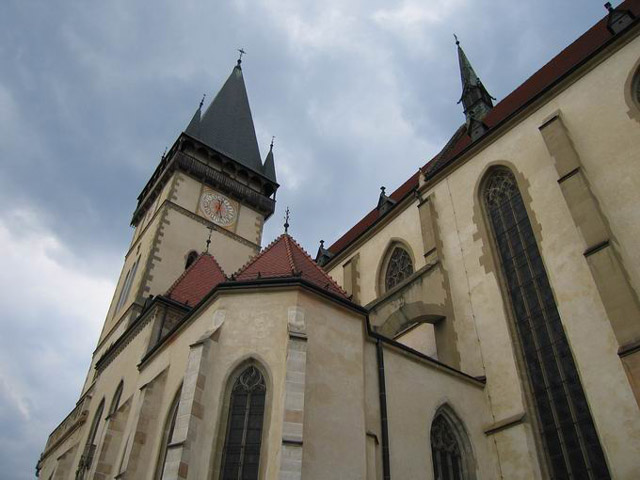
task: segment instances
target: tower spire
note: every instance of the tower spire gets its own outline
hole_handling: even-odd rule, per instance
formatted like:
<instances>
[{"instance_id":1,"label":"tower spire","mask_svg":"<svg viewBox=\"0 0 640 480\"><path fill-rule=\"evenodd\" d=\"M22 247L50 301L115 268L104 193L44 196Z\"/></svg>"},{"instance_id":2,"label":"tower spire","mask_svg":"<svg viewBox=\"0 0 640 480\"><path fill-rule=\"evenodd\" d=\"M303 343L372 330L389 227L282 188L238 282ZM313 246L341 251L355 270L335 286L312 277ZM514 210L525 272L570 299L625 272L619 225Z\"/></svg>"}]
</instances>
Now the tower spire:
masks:
<instances>
[{"instance_id":1,"label":"tower spire","mask_svg":"<svg viewBox=\"0 0 640 480\"><path fill-rule=\"evenodd\" d=\"M483 119L493 107L493 98L488 92L477 75L460 44L458 37L454 34L457 48L462 87L462 92L461 97L458 103L462 102L466 118L467 132L474 141L478 138L487 130L487 126L483 123Z\"/></svg>"}]
</instances>

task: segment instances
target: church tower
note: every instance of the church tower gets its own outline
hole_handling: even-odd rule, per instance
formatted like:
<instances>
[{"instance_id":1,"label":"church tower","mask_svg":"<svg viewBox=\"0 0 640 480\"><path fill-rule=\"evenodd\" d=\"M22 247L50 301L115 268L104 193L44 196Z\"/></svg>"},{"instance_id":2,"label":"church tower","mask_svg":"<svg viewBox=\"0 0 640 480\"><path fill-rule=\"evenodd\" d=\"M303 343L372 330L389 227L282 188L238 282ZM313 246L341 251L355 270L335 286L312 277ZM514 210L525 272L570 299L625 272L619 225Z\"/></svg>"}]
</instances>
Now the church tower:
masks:
<instances>
[{"instance_id":1,"label":"church tower","mask_svg":"<svg viewBox=\"0 0 640 480\"><path fill-rule=\"evenodd\" d=\"M202 112L203 100L188 125L162 159L140 194L131 221L135 230L105 322L94 358L98 358L101 350L113 343L142 310L146 301L152 297L165 292L171 285L205 248L217 259L224 272L231 274L243 265L260 250L264 222L274 213L277 184L272 147L263 163L260 156L240 60L208 108ZM92 381L88 378L86 388Z\"/></svg>"}]
</instances>

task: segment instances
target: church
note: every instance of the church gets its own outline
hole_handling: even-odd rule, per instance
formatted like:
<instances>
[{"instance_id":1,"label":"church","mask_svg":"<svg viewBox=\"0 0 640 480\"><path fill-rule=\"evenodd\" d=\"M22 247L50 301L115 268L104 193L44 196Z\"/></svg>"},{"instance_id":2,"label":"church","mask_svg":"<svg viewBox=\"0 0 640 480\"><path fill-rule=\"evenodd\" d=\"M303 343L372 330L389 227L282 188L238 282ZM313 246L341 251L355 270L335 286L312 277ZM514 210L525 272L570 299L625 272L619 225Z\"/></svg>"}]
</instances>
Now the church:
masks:
<instances>
[{"instance_id":1,"label":"church","mask_svg":"<svg viewBox=\"0 0 640 480\"><path fill-rule=\"evenodd\" d=\"M208 107L202 103L140 192L131 220L135 231L77 404L49 436L35 471L43 479L278 479L455 480L506 479L640 479L640 21L640 0L626 0L615 8L607 2L603 18L506 97L496 102L480 79L460 43L456 41L462 87L460 106L466 118L441 151L392 193L383 188L371 211L337 240L320 244L314 259L286 231L262 248L263 225L274 214L278 184L273 146L263 159L258 146L240 59Z\"/></svg>"}]
</instances>

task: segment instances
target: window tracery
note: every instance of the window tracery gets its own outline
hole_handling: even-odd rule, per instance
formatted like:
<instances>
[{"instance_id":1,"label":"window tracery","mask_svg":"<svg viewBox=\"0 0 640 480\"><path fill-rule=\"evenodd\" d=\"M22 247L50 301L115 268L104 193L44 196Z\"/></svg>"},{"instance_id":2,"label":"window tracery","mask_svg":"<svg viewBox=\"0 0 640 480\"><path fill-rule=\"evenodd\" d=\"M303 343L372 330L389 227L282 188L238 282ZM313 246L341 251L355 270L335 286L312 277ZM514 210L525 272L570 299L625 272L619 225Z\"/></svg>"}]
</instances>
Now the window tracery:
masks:
<instances>
[{"instance_id":1,"label":"window tracery","mask_svg":"<svg viewBox=\"0 0 640 480\"><path fill-rule=\"evenodd\" d=\"M431 441L432 459L434 471L434 478L438 480L465 480L464 472L462 450L461 446L455 434L451 425L444 415L440 414L435 417L432 424L430 437Z\"/></svg>"},{"instance_id":2,"label":"window tracery","mask_svg":"<svg viewBox=\"0 0 640 480\"><path fill-rule=\"evenodd\" d=\"M397 246L393 249L386 268L384 284L386 290L390 290L397 285L413 274L413 267L412 260L408 252L402 247Z\"/></svg>"},{"instance_id":3,"label":"window tracery","mask_svg":"<svg viewBox=\"0 0 640 480\"><path fill-rule=\"evenodd\" d=\"M251 365L240 374L232 387L229 405L229 415L227 423L227 431L223 450L221 480L252 480L258 478L261 442L264 414L266 390L265 379L259 369Z\"/></svg>"}]
</instances>

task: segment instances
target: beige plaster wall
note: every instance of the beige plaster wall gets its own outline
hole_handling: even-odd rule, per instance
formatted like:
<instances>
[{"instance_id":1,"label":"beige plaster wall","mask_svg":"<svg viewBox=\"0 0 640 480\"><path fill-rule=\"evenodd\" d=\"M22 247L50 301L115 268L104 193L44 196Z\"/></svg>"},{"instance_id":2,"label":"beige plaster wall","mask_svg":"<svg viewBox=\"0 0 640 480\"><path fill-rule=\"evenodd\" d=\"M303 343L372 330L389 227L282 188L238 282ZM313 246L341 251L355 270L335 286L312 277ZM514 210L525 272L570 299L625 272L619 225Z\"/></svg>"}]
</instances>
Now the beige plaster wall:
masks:
<instances>
[{"instance_id":1,"label":"beige plaster wall","mask_svg":"<svg viewBox=\"0 0 640 480\"><path fill-rule=\"evenodd\" d=\"M409 247L414 263L414 271L419 269L425 265L419 214L417 207L412 205L378 231L361 246L352 252L329 271L330 275L340 284L344 285L343 270L343 265L357 254L361 255L358 261L358 270L360 274L360 303L364 305L376 299L381 292L378 292L378 280L380 265L389 246L395 241L400 241Z\"/></svg>"},{"instance_id":2,"label":"beige plaster wall","mask_svg":"<svg viewBox=\"0 0 640 480\"><path fill-rule=\"evenodd\" d=\"M400 479L433 478L433 469L431 461L430 428L432 420L438 408L444 404L449 405L463 424L472 447L475 467L475 477L470 478L487 479L500 478L500 471L493 443L484 433L484 427L493 421L482 386L443 372L420 360L411 360L404 354L392 348L384 346L385 375L386 379L390 458L392 477ZM517 474L506 478L531 478ZM375 363L375 357L368 360Z\"/></svg>"},{"instance_id":3,"label":"beige plaster wall","mask_svg":"<svg viewBox=\"0 0 640 480\"><path fill-rule=\"evenodd\" d=\"M438 359L435 337L434 328L432 324L423 323L411 328L407 331L393 339L398 342L433 358Z\"/></svg>"}]
</instances>

